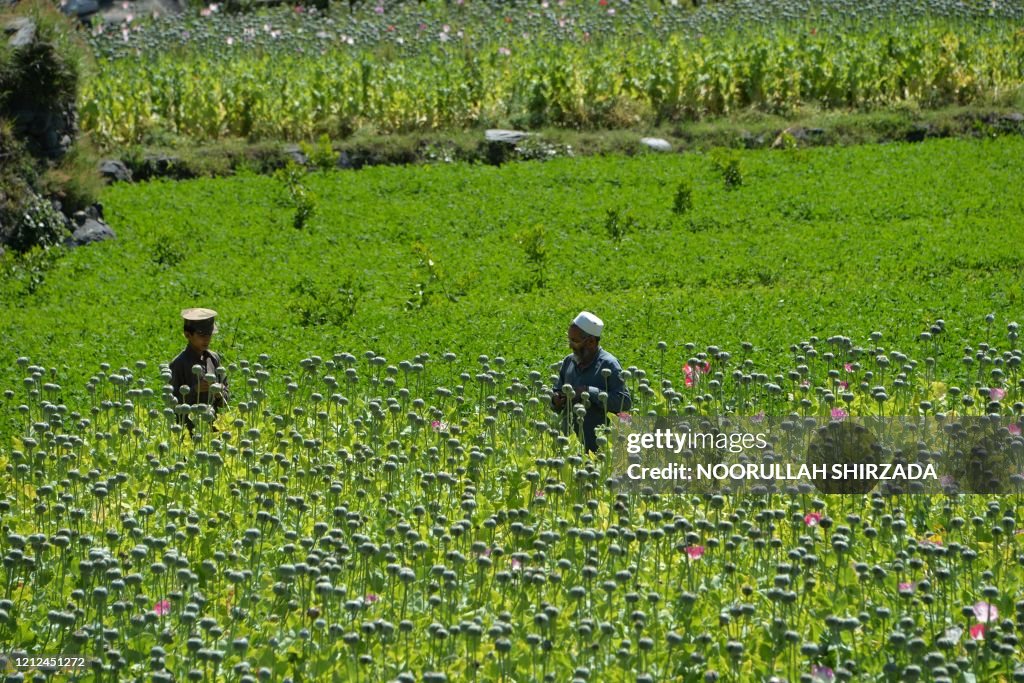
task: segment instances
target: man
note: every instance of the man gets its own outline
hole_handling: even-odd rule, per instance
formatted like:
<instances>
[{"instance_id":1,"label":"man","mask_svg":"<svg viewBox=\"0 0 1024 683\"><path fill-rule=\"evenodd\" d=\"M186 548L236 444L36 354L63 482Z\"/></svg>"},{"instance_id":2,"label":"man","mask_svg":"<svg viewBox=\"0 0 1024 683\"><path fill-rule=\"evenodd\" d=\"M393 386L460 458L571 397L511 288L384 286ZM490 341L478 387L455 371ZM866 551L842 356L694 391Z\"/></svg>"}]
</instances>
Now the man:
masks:
<instances>
[{"instance_id":1,"label":"man","mask_svg":"<svg viewBox=\"0 0 1024 683\"><path fill-rule=\"evenodd\" d=\"M571 385L573 392L573 404L583 404L586 408L582 426L585 446L590 451L597 451L596 427L607 424L607 412L617 413L631 409L631 397L621 377L621 366L615 357L600 347L600 338L605 324L591 312L583 311L573 320L568 329L568 342L572 353L564 359L551 397L552 407L556 412L563 412L562 426L564 432L574 431L578 421L572 406L567 406L567 397L563 390L564 385ZM603 401L600 395L603 391L608 395Z\"/></svg>"},{"instance_id":2,"label":"man","mask_svg":"<svg viewBox=\"0 0 1024 683\"><path fill-rule=\"evenodd\" d=\"M206 378L207 373L216 375L221 362L217 354L209 350L210 341L217 328L215 321L216 311L204 308L188 308L181 312L184 323L184 332L187 342L186 348L170 363L171 379L175 399L179 402L195 405L200 403L212 405L215 409L227 406L228 395L226 375L220 382L221 390L213 395L211 400L210 383ZM198 374L194 371L195 366L199 366L200 370ZM191 430L191 421L186 421ZM182 387L187 387L187 391L182 391Z\"/></svg>"}]
</instances>

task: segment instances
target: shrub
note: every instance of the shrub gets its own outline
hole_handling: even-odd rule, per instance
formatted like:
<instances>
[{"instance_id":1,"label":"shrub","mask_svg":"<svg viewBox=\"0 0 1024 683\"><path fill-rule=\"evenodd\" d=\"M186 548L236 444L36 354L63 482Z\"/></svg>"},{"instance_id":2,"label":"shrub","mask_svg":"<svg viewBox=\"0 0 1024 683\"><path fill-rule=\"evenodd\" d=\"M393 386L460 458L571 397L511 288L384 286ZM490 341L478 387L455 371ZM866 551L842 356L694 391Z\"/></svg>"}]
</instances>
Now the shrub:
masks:
<instances>
[{"instance_id":1,"label":"shrub","mask_svg":"<svg viewBox=\"0 0 1024 683\"><path fill-rule=\"evenodd\" d=\"M673 204L673 212L678 215L684 215L692 209L693 205L693 193L691 184L687 180L683 180L678 185L675 194Z\"/></svg>"},{"instance_id":2,"label":"shrub","mask_svg":"<svg viewBox=\"0 0 1024 683\"><path fill-rule=\"evenodd\" d=\"M725 185L726 189L731 190L740 187L743 183L743 176L741 160L739 153L734 150L729 150L720 148L712 151L712 161L715 167L721 175Z\"/></svg>"},{"instance_id":3,"label":"shrub","mask_svg":"<svg viewBox=\"0 0 1024 683\"><path fill-rule=\"evenodd\" d=\"M65 213L69 215L77 211L83 210L97 202L104 183L97 170L99 158L91 145L81 138L66 156L54 167L45 172L41 181L41 189L43 194L59 200Z\"/></svg>"},{"instance_id":4,"label":"shrub","mask_svg":"<svg viewBox=\"0 0 1024 683\"><path fill-rule=\"evenodd\" d=\"M18 252L24 252L36 245L47 246L58 244L67 234L66 221L53 207L50 202L36 195L26 183L16 178L10 178L0 188L0 242Z\"/></svg>"},{"instance_id":5,"label":"shrub","mask_svg":"<svg viewBox=\"0 0 1024 683\"><path fill-rule=\"evenodd\" d=\"M0 12L0 22L4 23L18 16L23 16L32 20L36 27L35 45L45 48L32 51L12 50L4 40L0 49L0 87L0 108L5 95L13 94L13 83L20 82L23 87L46 98L73 104L77 95L77 85L80 78L90 73L94 65L93 53L83 38L77 23L58 10L54 3L44 0L23 0L10 12ZM25 65L29 65L39 71L25 71Z\"/></svg>"},{"instance_id":6,"label":"shrub","mask_svg":"<svg viewBox=\"0 0 1024 683\"><path fill-rule=\"evenodd\" d=\"M293 227L300 230L304 228L316 213L316 197L306 186L303 181L304 170L298 165L293 162L275 173L275 178L283 184L288 193L288 201L295 211L293 218Z\"/></svg>"},{"instance_id":7,"label":"shrub","mask_svg":"<svg viewBox=\"0 0 1024 683\"><path fill-rule=\"evenodd\" d=\"M315 143L301 143L300 147L312 166L322 171L327 171L336 168L339 156L333 148L330 137L324 132Z\"/></svg>"},{"instance_id":8,"label":"shrub","mask_svg":"<svg viewBox=\"0 0 1024 683\"><path fill-rule=\"evenodd\" d=\"M528 278L523 284L523 291L531 291L535 288L544 289L547 285L548 255L546 228L541 223L519 233L516 238L522 248L526 258L528 273Z\"/></svg>"},{"instance_id":9,"label":"shrub","mask_svg":"<svg viewBox=\"0 0 1024 683\"><path fill-rule=\"evenodd\" d=\"M615 209L610 209L606 211L604 227L606 232L611 239L616 242L620 241L627 233L633 231L637 226L637 221L632 215L620 215L619 211Z\"/></svg>"}]
</instances>

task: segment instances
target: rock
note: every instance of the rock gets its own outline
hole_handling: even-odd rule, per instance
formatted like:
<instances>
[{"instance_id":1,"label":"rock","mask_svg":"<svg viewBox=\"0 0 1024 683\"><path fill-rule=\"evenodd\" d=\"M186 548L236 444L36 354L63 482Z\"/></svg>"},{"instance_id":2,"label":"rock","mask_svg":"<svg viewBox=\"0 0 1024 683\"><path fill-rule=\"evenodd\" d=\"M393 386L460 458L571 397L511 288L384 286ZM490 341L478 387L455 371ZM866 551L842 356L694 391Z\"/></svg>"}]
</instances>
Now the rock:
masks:
<instances>
[{"instance_id":1,"label":"rock","mask_svg":"<svg viewBox=\"0 0 1024 683\"><path fill-rule=\"evenodd\" d=\"M666 152L672 150L671 144L666 140L659 138L645 137L640 139L640 143L653 150Z\"/></svg>"},{"instance_id":2,"label":"rock","mask_svg":"<svg viewBox=\"0 0 1024 683\"><path fill-rule=\"evenodd\" d=\"M284 153L296 163L304 166L308 164L309 160L306 154L302 152L299 146L295 145L288 145L283 148Z\"/></svg>"},{"instance_id":3,"label":"rock","mask_svg":"<svg viewBox=\"0 0 1024 683\"><path fill-rule=\"evenodd\" d=\"M16 133L23 139L30 154L58 161L66 154L78 133L78 117L72 92L63 87L56 74L63 73L63 58L51 43L41 40L32 20L21 18L9 21L4 26L5 34L9 34L8 44L20 57L12 63L24 65L13 70L9 83L11 91L4 104L4 117L13 123Z\"/></svg>"},{"instance_id":4,"label":"rock","mask_svg":"<svg viewBox=\"0 0 1024 683\"><path fill-rule=\"evenodd\" d=\"M116 238L115 234L109 225L99 220L87 217L85 212L76 212L73 218L73 223L78 224L71 237L65 241L65 245L69 247L83 246L89 244Z\"/></svg>"},{"instance_id":5,"label":"rock","mask_svg":"<svg viewBox=\"0 0 1024 683\"><path fill-rule=\"evenodd\" d=\"M175 156L159 153L153 153L144 155L140 164L134 170L132 174L134 179L145 180L156 177L169 177L177 179L184 179L192 176L189 170L183 167L179 158Z\"/></svg>"},{"instance_id":6,"label":"rock","mask_svg":"<svg viewBox=\"0 0 1024 683\"><path fill-rule=\"evenodd\" d=\"M1017 124L1024 123L1024 114L1017 112L1013 112L1002 116L1002 120L1006 122L1013 123Z\"/></svg>"},{"instance_id":7,"label":"rock","mask_svg":"<svg viewBox=\"0 0 1024 683\"><path fill-rule=\"evenodd\" d=\"M763 135L756 136L752 133L748 131L744 131L740 136L740 140L746 149L756 149L764 146L765 139Z\"/></svg>"},{"instance_id":8,"label":"rock","mask_svg":"<svg viewBox=\"0 0 1024 683\"><path fill-rule=\"evenodd\" d=\"M793 126L785 129L778 135L772 145L773 149L785 147L787 135L798 143L810 141L813 138L820 138L825 135L825 130L821 128L805 128L797 126Z\"/></svg>"},{"instance_id":9,"label":"rock","mask_svg":"<svg viewBox=\"0 0 1024 683\"><path fill-rule=\"evenodd\" d=\"M516 144L527 137L528 133L522 131L498 129L489 129L485 131L485 139L489 142L502 142L512 144Z\"/></svg>"},{"instance_id":10,"label":"rock","mask_svg":"<svg viewBox=\"0 0 1024 683\"><path fill-rule=\"evenodd\" d=\"M61 11L68 15L83 18L89 17L100 9L98 0L68 0L61 4Z\"/></svg>"},{"instance_id":11,"label":"rock","mask_svg":"<svg viewBox=\"0 0 1024 683\"><path fill-rule=\"evenodd\" d=\"M12 20L5 24L4 29L5 35L9 36L8 43L11 48L19 48L27 46L31 44L35 38L36 28L35 22L26 17L19 17Z\"/></svg>"},{"instance_id":12,"label":"rock","mask_svg":"<svg viewBox=\"0 0 1024 683\"><path fill-rule=\"evenodd\" d=\"M131 182L133 177L130 170L122 161L115 159L102 160L99 166L100 174L110 182Z\"/></svg>"},{"instance_id":13,"label":"rock","mask_svg":"<svg viewBox=\"0 0 1024 683\"><path fill-rule=\"evenodd\" d=\"M920 142L924 140L931 131L931 126L923 123L915 123L906 134L905 139L909 142Z\"/></svg>"},{"instance_id":14,"label":"rock","mask_svg":"<svg viewBox=\"0 0 1024 683\"><path fill-rule=\"evenodd\" d=\"M346 150L342 150L339 155L336 164L336 168L348 170L356 168L356 166L352 158Z\"/></svg>"}]
</instances>

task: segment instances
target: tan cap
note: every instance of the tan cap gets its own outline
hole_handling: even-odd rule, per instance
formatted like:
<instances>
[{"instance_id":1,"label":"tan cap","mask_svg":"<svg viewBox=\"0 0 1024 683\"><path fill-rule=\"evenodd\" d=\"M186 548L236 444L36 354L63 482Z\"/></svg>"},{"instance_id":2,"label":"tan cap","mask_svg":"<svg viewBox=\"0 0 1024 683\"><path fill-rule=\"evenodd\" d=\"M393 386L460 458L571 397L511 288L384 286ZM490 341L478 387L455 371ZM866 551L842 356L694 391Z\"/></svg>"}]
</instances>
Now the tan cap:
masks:
<instances>
[{"instance_id":1,"label":"tan cap","mask_svg":"<svg viewBox=\"0 0 1024 683\"><path fill-rule=\"evenodd\" d=\"M186 322L186 326L197 332L209 334L216 333L218 329L214 319L218 313L212 309L204 308L188 308L181 311L181 316Z\"/></svg>"}]
</instances>

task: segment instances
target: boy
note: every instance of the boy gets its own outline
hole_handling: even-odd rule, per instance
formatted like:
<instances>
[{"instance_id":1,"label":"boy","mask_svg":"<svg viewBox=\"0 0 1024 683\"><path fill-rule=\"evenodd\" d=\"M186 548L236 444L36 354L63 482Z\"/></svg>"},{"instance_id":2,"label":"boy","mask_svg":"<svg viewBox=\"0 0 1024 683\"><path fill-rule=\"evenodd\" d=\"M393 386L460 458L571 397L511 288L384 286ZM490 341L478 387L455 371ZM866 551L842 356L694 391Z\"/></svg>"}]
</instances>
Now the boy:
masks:
<instances>
[{"instance_id":1,"label":"boy","mask_svg":"<svg viewBox=\"0 0 1024 683\"><path fill-rule=\"evenodd\" d=\"M172 374L171 381L175 398L179 403L212 405L215 410L227 406L228 395L226 375L220 382L222 388L219 394L215 394L211 404L210 383L205 377L208 373L216 375L221 362L217 354L208 349L212 336L217 330L215 319L217 314L214 310L202 308L188 308L181 312L184 323L184 334L188 343L186 347L169 365ZM192 369L198 365L202 372L197 376ZM188 387L188 392L182 392L182 387Z\"/></svg>"}]
</instances>

